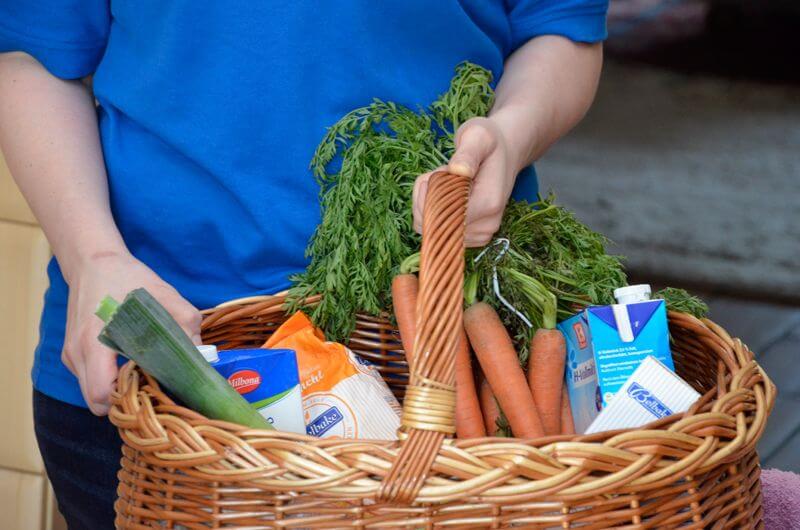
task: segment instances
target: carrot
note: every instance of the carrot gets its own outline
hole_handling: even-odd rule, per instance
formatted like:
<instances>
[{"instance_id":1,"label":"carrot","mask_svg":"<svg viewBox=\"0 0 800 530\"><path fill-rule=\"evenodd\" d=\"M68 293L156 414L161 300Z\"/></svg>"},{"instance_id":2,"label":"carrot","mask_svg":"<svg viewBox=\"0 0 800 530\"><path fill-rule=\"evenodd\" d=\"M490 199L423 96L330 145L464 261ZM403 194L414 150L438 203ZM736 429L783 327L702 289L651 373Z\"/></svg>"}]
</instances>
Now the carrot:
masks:
<instances>
[{"instance_id":1,"label":"carrot","mask_svg":"<svg viewBox=\"0 0 800 530\"><path fill-rule=\"evenodd\" d=\"M498 429L497 421L500 415L500 411L493 393L489 384L485 377L481 377L479 384L479 392L480 402L484 425L488 436L496 436Z\"/></svg>"},{"instance_id":2,"label":"carrot","mask_svg":"<svg viewBox=\"0 0 800 530\"><path fill-rule=\"evenodd\" d=\"M575 434L575 430L571 407L566 386L562 385L561 408L561 434Z\"/></svg>"},{"instance_id":3,"label":"carrot","mask_svg":"<svg viewBox=\"0 0 800 530\"><path fill-rule=\"evenodd\" d=\"M469 344L466 334L462 328L455 360L456 398L455 414L456 434L458 438L477 438L486 436L478 395L476 390Z\"/></svg>"},{"instance_id":4,"label":"carrot","mask_svg":"<svg viewBox=\"0 0 800 530\"><path fill-rule=\"evenodd\" d=\"M544 436L544 431L523 371L520 366L513 344L497 313L488 304L480 302L473 305L464 312L464 320L466 331L482 369L497 400L508 421L515 436L522 438L532 438Z\"/></svg>"},{"instance_id":5,"label":"carrot","mask_svg":"<svg viewBox=\"0 0 800 530\"><path fill-rule=\"evenodd\" d=\"M546 436L560 434L561 400L565 366L566 352L566 346L563 334L557 329L542 329L537 330L531 342L528 372L528 381Z\"/></svg>"},{"instance_id":6,"label":"carrot","mask_svg":"<svg viewBox=\"0 0 800 530\"><path fill-rule=\"evenodd\" d=\"M418 291L418 279L416 275L412 274L397 274L392 281L392 292L394 311L405 355L410 369L412 364L413 346L416 330L416 311Z\"/></svg>"}]
</instances>

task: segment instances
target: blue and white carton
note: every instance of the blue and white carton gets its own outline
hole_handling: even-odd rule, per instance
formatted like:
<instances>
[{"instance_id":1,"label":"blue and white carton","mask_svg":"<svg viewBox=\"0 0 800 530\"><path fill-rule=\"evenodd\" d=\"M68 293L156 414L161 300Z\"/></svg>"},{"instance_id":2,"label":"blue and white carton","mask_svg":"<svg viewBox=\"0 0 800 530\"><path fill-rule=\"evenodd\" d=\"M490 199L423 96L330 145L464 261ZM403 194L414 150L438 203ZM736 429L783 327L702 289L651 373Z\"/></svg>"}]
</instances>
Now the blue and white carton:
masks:
<instances>
[{"instance_id":1,"label":"blue and white carton","mask_svg":"<svg viewBox=\"0 0 800 530\"><path fill-rule=\"evenodd\" d=\"M583 434L604 407L608 406L615 394L647 356L652 356L670 370L674 371L670 347L665 305L663 300L649 300L650 286L638 285L614 290L619 304L589 307L580 313L562 322L558 326L565 336L567 347L567 363L565 377L574 419L576 432Z\"/></svg>"}]
</instances>

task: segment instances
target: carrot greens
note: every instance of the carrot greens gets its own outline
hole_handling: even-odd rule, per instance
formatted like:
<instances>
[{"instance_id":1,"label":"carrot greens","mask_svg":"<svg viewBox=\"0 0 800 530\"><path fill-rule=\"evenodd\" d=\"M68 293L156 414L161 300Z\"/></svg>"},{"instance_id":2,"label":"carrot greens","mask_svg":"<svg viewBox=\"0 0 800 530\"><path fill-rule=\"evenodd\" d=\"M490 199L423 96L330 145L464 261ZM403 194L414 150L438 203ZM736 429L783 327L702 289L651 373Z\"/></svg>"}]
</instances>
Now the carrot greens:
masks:
<instances>
[{"instance_id":1,"label":"carrot greens","mask_svg":"<svg viewBox=\"0 0 800 530\"><path fill-rule=\"evenodd\" d=\"M652 298L656 299L660 298L665 300L668 310L681 312L693 315L697 318L705 318L709 312L709 307L703 300L698 297L691 294L683 289L671 287L667 287L653 294Z\"/></svg>"},{"instance_id":2,"label":"carrot greens","mask_svg":"<svg viewBox=\"0 0 800 530\"><path fill-rule=\"evenodd\" d=\"M315 152L310 166L320 186L322 218L306 250L311 262L305 271L294 276L289 298L291 309L305 308L332 340L345 341L354 328L356 313L383 314L391 309L391 281L396 274L418 270L420 238L412 228L412 189L417 176L447 163L454 150L454 135L460 124L473 117L487 115L494 99L491 72L467 61L457 67L449 89L427 107L414 110L390 101L375 100L369 105L349 112L328 130ZM522 364L526 364L532 335L539 328L550 329L585 306L613 304L613 289L627 284L621 258L607 253L608 240L579 221L569 210L555 204L553 195L531 202L510 200L495 240L485 248L466 252L465 299L470 303L483 300L495 308L514 341ZM669 307L698 315L706 311L701 301L682 290L662 291ZM304 298L321 293L319 304L304 307Z\"/></svg>"},{"instance_id":3,"label":"carrot greens","mask_svg":"<svg viewBox=\"0 0 800 530\"><path fill-rule=\"evenodd\" d=\"M508 203L500 229L489 247L468 252L467 297L485 301L496 309L513 339L522 364L526 364L533 333L540 328L550 329L559 321L570 316L584 306L613 303L613 289L627 284L621 258L606 253L607 239L580 222L571 212L555 204L553 196L549 196L534 203L512 200Z\"/></svg>"},{"instance_id":4,"label":"carrot greens","mask_svg":"<svg viewBox=\"0 0 800 530\"><path fill-rule=\"evenodd\" d=\"M350 112L330 128L315 152L310 166L321 187L322 219L311 240L307 250L310 263L306 270L292 278L294 284L290 292L290 302L294 308L302 307L305 296L323 294L318 305L308 309L316 325L324 329L331 340L345 340L354 328L356 312L379 315L391 307L390 294L391 281L403 260L419 249L420 241L412 226L412 189L417 176L447 163L454 150L454 136L459 125L470 118L487 114L493 102L492 75L488 70L467 61L458 66L448 90L426 109L413 110L398 104L375 99L370 105Z\"/></svg>"}]
</instances>

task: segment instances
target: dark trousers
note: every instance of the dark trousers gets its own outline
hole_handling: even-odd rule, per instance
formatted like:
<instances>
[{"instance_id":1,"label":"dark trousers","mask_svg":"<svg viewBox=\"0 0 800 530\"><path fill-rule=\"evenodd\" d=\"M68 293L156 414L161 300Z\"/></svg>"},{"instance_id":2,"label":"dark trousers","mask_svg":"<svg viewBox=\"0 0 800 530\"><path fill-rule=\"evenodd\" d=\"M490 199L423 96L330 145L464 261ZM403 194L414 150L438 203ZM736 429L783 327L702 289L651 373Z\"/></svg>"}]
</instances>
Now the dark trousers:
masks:
<instances>
[{"instance_id":1,"label":"dark trousers","mask_svg":"<svg viewBox=\"0 0 800 530\"><path fill-rule=\"evenodd\" d=\"M59 401L34 390L33 409L36 436L48 476L53 486L59 509L67 522L69 530L110 530L114 528L114 515L113 504L116 498L117 478L121 455L121 441L116 429L107 418L94 416L89 410Z\"/></svg>"}]
</instances>

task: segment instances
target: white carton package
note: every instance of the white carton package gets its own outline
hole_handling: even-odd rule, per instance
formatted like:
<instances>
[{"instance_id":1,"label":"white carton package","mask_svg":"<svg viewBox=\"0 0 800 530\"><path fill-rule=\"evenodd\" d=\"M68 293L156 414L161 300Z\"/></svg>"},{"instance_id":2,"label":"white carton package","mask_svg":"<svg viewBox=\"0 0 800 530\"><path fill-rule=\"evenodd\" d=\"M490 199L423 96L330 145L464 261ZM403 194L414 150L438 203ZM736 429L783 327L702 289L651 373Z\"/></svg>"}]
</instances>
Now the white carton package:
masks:
<instances>
[{"instance_id":1,"label":"white carton package","mask_svg":"<svg viewBox=\"0 0 800 530\"><path fill-rule=\"evenodd\" d=\"M701 396L690 385L652 356L647 356L616 393L609 403L593 421L584 434L588 434L611 430L639 427L656 420L673 414L685 412Z\"/></svg>"}]
</instances>

